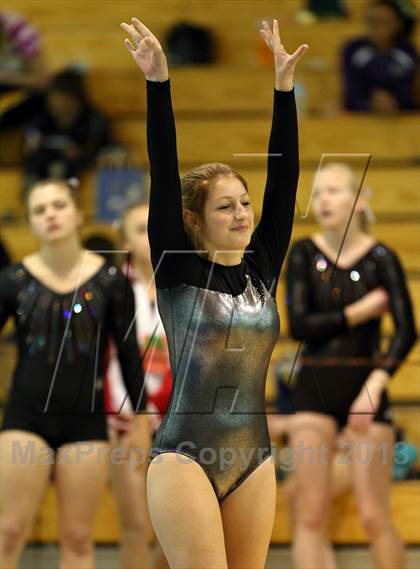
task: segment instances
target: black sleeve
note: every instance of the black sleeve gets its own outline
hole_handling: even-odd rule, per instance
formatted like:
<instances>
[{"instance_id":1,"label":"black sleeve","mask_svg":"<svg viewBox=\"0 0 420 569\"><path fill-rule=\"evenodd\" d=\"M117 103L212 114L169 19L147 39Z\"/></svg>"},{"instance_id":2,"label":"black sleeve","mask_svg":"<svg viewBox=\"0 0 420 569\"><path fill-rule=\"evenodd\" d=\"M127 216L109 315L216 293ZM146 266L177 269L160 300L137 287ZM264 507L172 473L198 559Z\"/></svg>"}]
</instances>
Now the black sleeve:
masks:
<instances>
[{"instance_id":1,"label":"black sleeve","mask_svg":"<svg viewBox=\"0 0 420 569\"><path fill-rule=\"evenodd\" d=\"M299 172L298 135L297 117L294 91L284 92L274 90L273 117L268 149L267 168L267 177L264 196L261 219L254 233L248 249L254 250L255 262L260 265L260 270L268 282L277 281L289 245L292 229Z\"/></svg>"},{"instance_id":2,"label":"black sleeve","mask_svg":"<svg viewBox=\"0 0 420 569\"><path fill-rule=\"evenodd\" d=\"M310 261L309 257L305 252L304 242L298 242L293 245L288 258L286 279L287 301L287 305L290 333L294 339L303 341L320 340L325 340L333 337L348 329L347 322L344 313L341 309L325 312L310 312L310 286L308 269L310 265Z\"/></svg>"},{"instance_id":3,"label":"black sleeve","mask_svg":"<svg viewBox=\"0 0 420 569\"><path fill-rule=\"evenodd\" d=\"M137 342L134 294L129 279L118 272L110 285L107 306L107 326L112 335L117 350L123 378L133 410L140 411L146 409L146 399L144 385L144 376L139 347Z\"/></svg>"},{"instance_id":4,"label":"black sleeve","mask_svg":"<svg viewBox=\"0 0 420 569\"><path fill-rule=\"evenodd\" d=\"M0 238L0 270L10 265L10 257L8 253L6 248Z\"/></svg>"},{"instance_id":5,"label":"black sleeve","mask_svg":"<svg viewBox=\"0 0 420 569\"><path fill-rule=\"evenodd\" d=\"M14 295L14 288L13 283L10 277L10 272L8 268L6 268L0 271L0 331L7 321L9 317L13 315L15 310Z\"/></svg>"},{"instance_id":6,"label":"black sleeve","mask_svg":"<svg viewBox=\"0 0 420 569\"><path fill-rule=\"evenodd\" d=\"M392 337L386 354L384 354L382 363L379 367L391 375L395 374L396 371L416 341L417 337L412 305L403 270L399 260L396 254L388 248L381 248L387 252L381 258L377 257L377 265L380 271L380 277L384 287L387 291L389 295L389 305L394 324L394 333Z\"/></svg>"},{"instance_id":7,"label":"black sleeve","mask_svg":"<svg viewBox=\"0 0 420 569\"><path fill-rule=\"evenodd\" d=\"M165 288L169 281L175 280L181 269L180 265L184 257L178 253L167 255L168 251L184 251L192 248L184 229L182 209L181 187L178 166L175 123L171 100L170 81L161 82L147 81L147 140L151 179L150 202L148 225L148 233L151 250L151 258L155 273L156 283L159 288Z\"/></svg>"}]
</instances>

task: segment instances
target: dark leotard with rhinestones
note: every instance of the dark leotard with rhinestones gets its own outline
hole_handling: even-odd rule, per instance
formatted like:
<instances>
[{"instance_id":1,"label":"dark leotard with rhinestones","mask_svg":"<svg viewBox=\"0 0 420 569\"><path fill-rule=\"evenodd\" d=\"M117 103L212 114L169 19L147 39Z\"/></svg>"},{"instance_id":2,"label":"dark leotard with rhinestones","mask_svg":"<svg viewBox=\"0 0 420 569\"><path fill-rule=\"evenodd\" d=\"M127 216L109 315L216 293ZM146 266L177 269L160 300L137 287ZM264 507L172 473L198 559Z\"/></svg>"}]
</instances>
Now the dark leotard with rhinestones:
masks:
<instances>
[{"instance_id":1,"label":"dark leotard with rhinestones","mask_svg":"<svg viewBox=\"0 0 420 569\"><path fill-rule=\"evenodd\" d=\"M346 423L351 405L361 390L370 372L375 368L384 369L392 376L403 361L416 339L416 334L412 306L403 271L397 256L389 247L379 242L350 267L345 269L338 266L321 251L311 239L302 239L293 244L288 260L287 275L287 302L291 333L295 338L304 342L301 352L301 364L291 396L291 408L295 411L314 411L334 417L340 427ZM343 310L344 307L358 300L376 287L382 287L389 293L389 306L395 329L387 350L382 352L380 342L380 318L370 320L355 327L348 327ZM392 422L386 390L382 396L379 408L375 410L374 420L380 422Z\"/></svg>"},{"instance_id":2,"label":"dark leotard with rhinestones","mask_svg":"<svg viewBox=\"0 0 420 569\"><path fill-rule=\"evenodd\" d=\"M75 290L67 294L59 294L49 289L27 270L23 264L19 263L0 272L0 330L10 315L15 317L18 347L18 358L5 410L3 430L17 429L37 433L54 449L66 443L87 440L102 440L107 439L103 394L103 373L107 341L111 333L117 346L126 386L133 406L139 410L145 409L143 397L143 373L136 338L135 326L129 327L135 314L133 293L128 279L114 267L103 266L97 273Z\"/></svg>"}]
</instances>

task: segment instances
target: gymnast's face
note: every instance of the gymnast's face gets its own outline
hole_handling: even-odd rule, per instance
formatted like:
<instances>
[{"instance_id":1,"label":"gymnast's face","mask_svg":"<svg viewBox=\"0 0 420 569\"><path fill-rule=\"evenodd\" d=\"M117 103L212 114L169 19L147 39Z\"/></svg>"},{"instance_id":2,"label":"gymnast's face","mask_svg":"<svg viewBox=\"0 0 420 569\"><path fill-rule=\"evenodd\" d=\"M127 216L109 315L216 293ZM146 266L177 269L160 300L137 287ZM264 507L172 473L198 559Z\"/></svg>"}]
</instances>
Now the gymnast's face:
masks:
<instances>
[{"instance_id":1,"label":"gymnast's face","mask_svg":"<svg viewBox=\"0 0 420 569\"><path fill-rule=\"evenodd\" d=\"M62 242L69 238L73 237L80 225L81 225L82 217L73 198L69 189L63 185L55 183L49 183L35 188L29 194L27 205L29 223L34 234L42 243L51 244Z\"/></svg>"},{"instance_id":2,"label":"gymnast's face","mask_svg":"<svg viewBox=\"0 0 420 569\"><path fill-rule=\"evenodd\" d=\"M350 218L356 197L354 186L353 174L346 168L339 165L326 167L319 171L315 179L312 196L312 205L316 219L324 229L339 230L344 229ZM354 215L357 215L363 205L359 199L355 209Z\"/></svg>"},{"instance_id":3,"label":"gymnast's face","mask_svg":"<svg viewBox=\"0 0 420 569\"><path fill-rule=\"evenodd\" d=\"M242 255L243 251L250 241L254 225L254 214L251 206L249 194L240 180L231 174L230 176L220 176L210 190L205 204L203 218L200 224L199 232L201 247L210 251L237 251Z\"/></svg>"},{"instance_id":4,"label":"gymnast's face","mask_svg":"<svg viewBox=\"0 0 420 569\"><path fill-rule=\"evenodd\" d=\"M135 260L142 262L150 259L150 253L149 244L147 231L148 211L147 205L139 205L139 206L129 210L124 217L123 224L124 248L131 252Z\"/></svg>"}]
</instances>

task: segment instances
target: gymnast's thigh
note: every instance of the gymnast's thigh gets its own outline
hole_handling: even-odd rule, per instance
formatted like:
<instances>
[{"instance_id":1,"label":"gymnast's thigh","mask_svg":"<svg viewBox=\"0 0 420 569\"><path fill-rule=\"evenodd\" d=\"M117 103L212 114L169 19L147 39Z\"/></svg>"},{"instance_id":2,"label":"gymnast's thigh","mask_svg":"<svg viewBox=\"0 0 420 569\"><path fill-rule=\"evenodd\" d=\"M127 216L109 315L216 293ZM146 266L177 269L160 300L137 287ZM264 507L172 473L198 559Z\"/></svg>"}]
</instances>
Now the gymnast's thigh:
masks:
<instances>
[{"instance_id":1,"label":"gymnast's thigh","mask_svg":"<svg viewBox=\"0 0 420 569\"><path fill-rule=\"evenodd\" d=\"M264 569L273 528L276 503L276 486L275 469L273 461L270 457L261 464L232 492L223 499L221 507L226 546L226 550L229 569L242 569L246 567L257 569Z\"/></svg>"},{"instance_id":2,"label":"gymnast's thigh","mask_svg":"<svg viewBox=\"0 0 420 569\"><path fill-rule=\"evenodd\" d=\"M155 457L149 467L147 474L147 493L150 516L156 534L172 569L227 569L223 530L219 504L213 487L203 468L192 459L174 452L166 452Z\"/></svg>"}]
</instances>

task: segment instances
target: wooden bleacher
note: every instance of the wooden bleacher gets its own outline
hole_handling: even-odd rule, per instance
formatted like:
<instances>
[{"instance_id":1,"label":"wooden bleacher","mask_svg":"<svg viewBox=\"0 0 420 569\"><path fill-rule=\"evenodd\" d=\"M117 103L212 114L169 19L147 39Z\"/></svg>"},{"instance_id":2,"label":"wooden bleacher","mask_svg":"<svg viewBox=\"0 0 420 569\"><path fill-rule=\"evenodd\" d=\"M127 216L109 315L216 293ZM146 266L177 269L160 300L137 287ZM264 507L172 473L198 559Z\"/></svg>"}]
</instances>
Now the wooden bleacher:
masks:
<instances>
[{"instance_id":1,"label":"wooden bleacher","mask_svg":"<svg viewBox=\"0 0 420 569\"><path fill-rule=\"evenodd\" d=\"M8 9L23 12L40 30L44 39L45 49L53 66L59 67L71 60L82 60L92 67L120 69L124 67L129 68L130 62L122 42L123 33L119 28L120 21L128 21L136 13L161 40L167 32L177 21L186 20L211 27L217 42L217 51L219 62L250 65L257 63L259 59L259 40L257 32L262 19L276 17L280 20L282 37L285 44L295 48L305 41L310 44L311 27L296 24L294 16L299 7L304 5L304 1L283 0L280 6L276 0L265 0L261 2L218 2L216 10L213 2L209 0L188 3L160 0L158 9L152 0L143 0L137 8L124 2L102 4L97 0L86 2L75 0L70 5L63 0L56 0L53 8L49 2L39 2L35 0L9 0ZM333 58L338 44L362 31L360 14L349 20L323 21L313 28L318 57ZM92 22L97 23L93 29Z\"/></svg>"},{"instance_id":2,"label":"wooden bleacher","mask_svg":"<svg viewBox=\"0 0 420 569\"><path fill-rule=\"evenodd\" d=\"M7 8L23 14L41 30L47 62L56 71L71 62L85 64L89 70L88 85L93 100L112 117L117 139L127 145L135 162L146 165L144 80L123 45L124 34L118 24L136 14L162 39L173 23L185 18L212 27L217 41L218 65L172 68L171 75L181 172L203 162L220 160L231 164L244 174L249 183L255 211L259 214L265 178L265 159L261 157L235 157L234 153L262 153L266 152L271 112L273 72L257 30L261 18L279 17L283 41L289 50L305 42L311 47L299 66L296 81L306 92L304 101L298 99L300 118L301 172L295 228L292 239L306 236L316 229L312 218L300 219L307 206L314 173L323 153L372 153L372 162L366 177L366 184L374 189L372 205L378 220L372 233L398 251L405 269L419 327L420 317L419 223L420 189L419 167L420 147L419 114L412 114L388 119L350 115L340 111L339 51L342 43L362 32L363 3L351 2L351 19L320 22L313 26L301 26L293 18L304 0L274 0L218 2L216 10L213 1L187 2L175 1L160 0L158 10L154 1L143 0L134 12L131 3L76 0L8 0ZM389 387L397 422L405 428L409 439L420 445L420 350L418 342ZM14 258L18 259L34 250L36 242L23 222L24 210L20 197L21 173L17 164L0 172L0 218L6 214L17 219L17 223L1 222L1 232ZM393 516L406 543L420 544L420 482L415 481L393 484L392 501ZM360 525L353 498L348 495L335 505L332 523L335 543L367 543ZM48 542L57 540L55 494L50 486L32 532L32 541ZM119 537L112 497L108 488L97 518L95 541L116 542ZM111 227L94 221L94 178L92 173L86 176L82 188L82 207L89 223L83 231L83 237L98 231L115 236ZM298 344L288 339L284 300L284 284L280 281L279 304L282 323L281 336L271 361L296 349ZM291 538L280 484L272 543L287 543ZM16 348L0 343L2 370L12 371ZM276 392L271 372L267 387L267 399L272 402ZM392 333L392 323L388 317L383 325L386 336ZM0 398L5 398L5 382L0 383Z\"/></svg>"},{"instance_id":3,"label":"wooden bleacher","mask_svg":"<svg viewBox=\"0 0 420 569\"><path fill-rule=\"evenodd\" d=\"M225 117L235 116L270 115L274 75L271 67L252 67L252 86L249 79L250 68L238 65L224 64L207 66L182 66L171 69L171 87L175 109L178 117L185 115L214 116L221 115ZM114 70L106 69L93 69L87 77L87 85L93 101L110 116L115 119L144 115L146 108L146 103L144 79L134 66L129 69ZM338 76L329 77L327 82L324 81L326 72L313 70L303 65L303 70L297 71L296 78L298 103L301 107L301 87L305 90L305 109L301 109L301 113L324 115L336 114L340 101L340 82ZM121 86L116 94L112 89L116 82ZM327 103L331 108L326 108Z\"/></svg>"},{"instance_id":4,"label":"wooden bleacher","mask_svg":"<svg viewBox=\"0 0 420 569\"><path fill-rule=\"evenodd\" d=\"M403 167L369 167L365 179L365 186L372 188L373 194L370 202L378 222L389 221L415 221L420 210L420 168L416 165ZM24 208L21 198L22 175L19 167L0 168L0 218L5 215L11 215L18 220L22 220L24 216ZM237 167L248 183L254 209L258 216L261 207L266 175L265 165L259 164L254 167L246 166L241 168L239 163ZM299 224L307 211L313 179L316 170L315 166L301 169L297 199L296 220ZM94 219L95 197L95 174L93 172L82 178L81 195L82 208L88 220Z\"/></svg>"},{"instance_id":5,"label":"wooden bleacher","mask_svg":"<svg viewBox=\"0 0 420 569\"><path fill-rule=\"evenodd\" d=\"M303 42L310 44L311 54L307 54L307 66L311 69L328 71L327 80L337 68L337 55L341 46L346 40L362 33L363 29L364 10L356 6L357 2L350 3L350 19L326 20L311 26L299 25L295 19L296 12L304 6L304 0L283 0L280 5L277 0L218 2L215 10L212 0L202 0L198 2L181 2L160 0L158 10L153 0L142 0L138 7L126 2L102 3L98 0L73 0L70 5L66 0L57 0L53 3L36 0L8 0L8 9L23 13L41 31L45 51L52 69L59 68L71 61L80 61L92 69L132 69L133 63L127 55L123 42L124 35L119 26L120 22L128 21L134 14L141 18L162 41L167 31L177 22L187 20L210 27L216 39L218 63L251 66L259 65L261 58L261 41L257 33L262 19L279 18L283 42L290 49L295 49Z\"/></svg>"},{"instance_id":6,"label":"wooden bleacher","mask_svg":"<svg viewBox=\"0 0 420 569\"><path fill-rule=\"evenodd\" d=\"M376 165L382 165L386 162L400 166L401 162L414 164L420 148L420 134L417 115L400 117L396 120L346 115L330 118L309 118L300 122L300 157L303 164L318 165L322 154L372 154ZM185 118L177 121L178 150L181 168L184 163L188 168L206 162L213 161L228 162L238 169L248 164L259 165L264 161L264 157L234 156L239 154L264 153L267 149L269 119L240 119L234 117L214 120ZM144 119L130 120L121 119L114 125L117 139L135 152L135 156L142 162L146 160L145 131L145 123Z\"/></svg>"}]
</instances>

